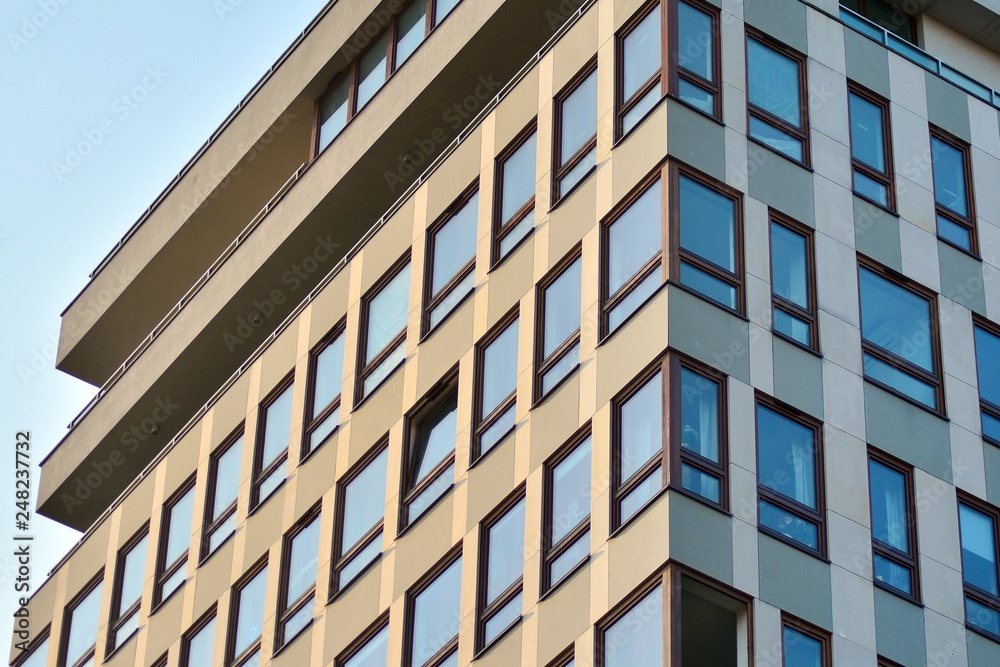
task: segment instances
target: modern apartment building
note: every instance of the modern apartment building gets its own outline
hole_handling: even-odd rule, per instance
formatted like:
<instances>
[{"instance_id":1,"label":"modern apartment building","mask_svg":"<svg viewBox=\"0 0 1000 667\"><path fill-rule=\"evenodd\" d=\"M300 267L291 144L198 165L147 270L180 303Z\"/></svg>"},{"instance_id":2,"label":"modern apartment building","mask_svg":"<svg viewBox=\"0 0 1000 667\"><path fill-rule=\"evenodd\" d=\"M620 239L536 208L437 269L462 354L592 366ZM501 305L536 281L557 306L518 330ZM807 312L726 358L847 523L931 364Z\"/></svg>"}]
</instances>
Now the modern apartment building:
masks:
<instances>
[{"instance_id":1,"label":"modern apartment building","mask_svg":"<svg viewBox=\"0 0 1000 667\"><path fill-rule=\"evenodd\" d=\"M93 273L89 284L64 313L58 367L103 388L42 465L37 511L86 533L30 601L32 636L26 652L14 641L10 660L19 667L465 666L724 667L1000 666L1000 204L1000 6L992 0L410 0L333 0Z\"/></svg>"}]
</instances>

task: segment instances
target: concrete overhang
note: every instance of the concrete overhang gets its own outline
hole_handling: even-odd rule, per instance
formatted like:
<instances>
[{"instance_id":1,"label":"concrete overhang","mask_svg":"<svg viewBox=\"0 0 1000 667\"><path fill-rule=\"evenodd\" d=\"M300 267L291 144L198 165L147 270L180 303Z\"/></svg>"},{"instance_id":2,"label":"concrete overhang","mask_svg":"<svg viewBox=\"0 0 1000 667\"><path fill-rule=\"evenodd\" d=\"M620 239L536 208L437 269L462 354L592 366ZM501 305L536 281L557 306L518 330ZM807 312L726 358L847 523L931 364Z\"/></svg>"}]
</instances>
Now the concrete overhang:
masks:
<instances>
[{"instance_id":1,"label":"concrete overhang","mask_svg":"<svg viewBox=\"0 0 1000 667\"><path fill-rule=\"evenodd\" d=\"M993 52L1000 54L1000 0L889 0L892 4L911 14L925 14Z\"/></svg>"}]
</instances>

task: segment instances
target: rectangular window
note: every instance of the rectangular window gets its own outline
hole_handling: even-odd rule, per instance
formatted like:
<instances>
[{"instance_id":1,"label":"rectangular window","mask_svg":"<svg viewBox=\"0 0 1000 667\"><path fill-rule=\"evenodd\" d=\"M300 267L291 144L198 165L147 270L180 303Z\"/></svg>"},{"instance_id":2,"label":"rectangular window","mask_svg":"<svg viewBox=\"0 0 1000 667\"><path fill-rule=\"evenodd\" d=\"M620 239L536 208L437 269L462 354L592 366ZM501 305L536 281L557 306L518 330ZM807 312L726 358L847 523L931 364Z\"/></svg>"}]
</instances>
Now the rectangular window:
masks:
<instances>
[{"instance_id":1,"label":"rectangular window","mask_svg":"<svg viewBox=\"0 0 1000 667\"><path fill-rule=\"evenodd\" d=\"M581 271L582 261L579 247L552 269L539 286L537 302L536 364L534 395L536 401L547 394L579 367L580 354L581 306Z\"/></svg>"},{"instance_id":2,"label":"rectangular window","mask_svg":"<svg viewBox=\"0 0 1000 667\"><path fill-rule=\"evenodd\" d=\"M728 508L727 478L728 456L726 418L726 377L719 372L672 353L669 357L671 381L667 385L667 396L664 404L670 411L672 464L670 474L671 485L723 509Z\"/></svg>"},{"instance_id":3,"label":"rectangular window","mask_svg":"<svg viewBox=\"0 0 1000 667\"><path fill-rule=\"evenodd\" d=\"M525 514L525 499L523 488L511 499L507 501L490 516L484 519L481 526L479 592L479 622L477 628L477 652L484 649L521 620L524 564Z\"/></svg>"},{"instance_id":4,"label":"rectangular window","mask_svg":"<svg viewBox=\"0 0 1000 667\"><path fill-rule=\"evenodd\" d=\"M937 305L934 293L873 263L866 262L859 265L863 360L866 379L929 409L943 413L943 389L939 371L940 365L938 348Z\"/></svg>"},{"instance_id":5,"label":"rectangular window","mask_svg":"<svg viewBox=\"0 0 1000 667\"><path fill-rule=\"evenodd\" d=\"M345 588L379 558L382 549L388 454L387 442L382 441L338 483L335 534L334 570L331 585L334 594Z\"/></svg>"},{"instance_id":6,"label":"rectangular window","mask_svg":"<svg viewBox=\"0 0 1000 667\"><path fill-rule=\"evenodd\" d=\"M279 608L276 647L280 647L288 643L312 622L314 610L315 589L319 551L320 511L318 506L304 516L285 538L279 595Z\"/></svg>"},{"instance_id":7,"label":"rectangular window","mask_svg":"<svg viewBox=\"0 0 1000 667\"><path fill-rule=\"evenodd\" d=\"M519 327L518 312L515 307L477 347L477 395L476 428L473 446L473 461L490 451L513 431L516 423L516 397L518 366L518 343Z\"/></svg>"},{"instance_id":8,"label":"rectangular window","mask_svg":"<svg viewBox=\"0 0 1000 667\"><path fill-rule=\"evenodd\" d=\"M982 437L993 445L1000 446L1000 377L995 370L1000 368L1000 329L994 324L982 319L974 318L974 332L981 414Z\"/></svg>"},{"instance_id":9,"label":"rectangular window","mask_svg":"<svg viewBox=\"0 0 1000 667\"><path fill-rule=\"evenodd\" d=\"M254 460L254 473L251 491L251 510L265 501L285 481L290 434L293 392L293 375L289 375L262 403L259 409Z\"/></svg>"},{"instance_id":10,"label":"rectangular window","mask_svg":"<svg viewBox=\"0 0 1000 667\"><path fill-rule=\"evenodd\" d=\"M68 605L65 615L62 646L62 658L58 663L67 667L94 667L95 659L96 639L101 617L101 599L103 588L103 573L94 580Z\"/></svg>"},{"instance_id":11,"label":"rectangular window","mask_svg":"<svg viewBox=\"0 0 1000 667\"><path fill-rule=\"evenodd\" d=\"M621 31L617 40L619 70L617 80L617 108L616 136L623 136L636 126L659 101L664 93L661 79L663 57L662 10L658 2L644 10L625 25Z\"/></svg>"},{"instance_id":12,"label":"rectangular window","mask_svg":"<svg viewBox=\"0 0 1000 667\"><path fill-rule=\"evenodd\" d=\"M475 266L478 213L478 184L471 191L467 191L428 231L428 237L426 261L423 330L425 334L431 331L472 294L475 286Z\"/></svg>"},{"instance_id":13,"label":"rectangular window","mask_svg":"<svg viewBox=\"0 0 1000 667\"><path fill-rule=\"evenodd\" d=\"M238 495L240 483L240 473L244 431L242 426L230 437L228 442L213 452L209 466L209 476L201 560L203 561L234 533L236 524L236 515Z\"/></svg>"},{"instance_id":14,"label":"rectangular window","mask_svg":"<svg viewBox=\"0 0 1000 667\"><path fill-rule=\"evenodd\" d=\"M319 343L311 354L307 401L306 429L302 449L302 459L326 441L340 425L340 413L345 345L345 325L341 322Z\"/></svg>"},{"instance_id":15,"label":"rectangular window","mask_svg":"<svg viewBox=\"0 0 1000 667\"><path fill-rule=\"evenodd\" d=\"M816 309L814 254L812 230L772 210L770 225L772 309L772 330L781 337L818 352L818 332Z\"/></svg>"},{"instance_id":16,"label":"rectangular window","mask_svg":"<svg viewBox=\"0 0 1000 667\"><path fill-rule=\"evenodd\" d=\"M389 633L388 616L379 619L344 651L334 662L334 667L388 667L388 655Z\"/></svg>"},{"instance_id":17,"label":"rectangular window","mask_svg":"<svg viewBox=\"0 0 1000 667\"><path fill-rule=\"evenodd\" d=\"M783 667L828 667L832 664L831 655L831 646L829 633L783 613L782 618L782 637Z\"/></svg>"},{"instance_id":18,"label":"rectangular window","mask_svg":"<svg viewBox=\"0 0 1000 667\"><path fill-rule=\"evenodd\" d=\"M406 354L406 338L410 282L410 258L406 256L377 283L363 300L356 397L355 404L359 403L393 373L404 362Z\"/></svg>"},{"instance_id":19,"label":"rectangular window","mask_svg":"<svg viewBox=\"0 0 1000 667\"><path fill-rule=\"evenodd\" d=\"M230 631L228 644L226 665L237 667L254 667L259 663L264 612L265 591L267 575L267 557L257 565L234 586L233 590L230 614Z\"/></svg>"},{"instance_id":20,"label":"rectangular window","mask_svg":"<svg viewBox=\"0 0 1000 667\"><path fill-rule=\"evenodd\" d=\"M108 646L105 654L109 655L120 646L139 629L139 619L148 543L148 526L144 526L139 533L128 541L120 550L116 561L114 589L109 625Z\"/></svg>"},{"instance_id":21,"label":"rectangular window","mask_svg":"<svg viewBox=\"0 0 1000 667\"><path fill-rule=\"evenodd\" d=\"M403 482L404 486L401 529L413 523L452 488L454 481L454 466L457 437L457 373L453 372L431 391L407 419Z\"/></svg>"},{"instance_id":22,"label":"rectangular window","mask_svg":"<svg viewBox=\"0 0 1000 667\"><path fill-rule=\"evenodd\" d=\"M598 109L597 90L597 62L594 58L554 99L555 165L553 172L553 203L558 201L575 187L596 166L597 146L597 113Z\"/></svg>"},{"instance_id":23,"label":"rectangular window","mask_svg":"<svg viewBox=\"0 0 1000 667\"><path fill-rule=\"evenodd\" d=\"M914 600L918 602L916 527L912 468L875 450L869 449L869 479L873 553L874 580L876 585Z\"/></svg>"},{"instance_id":24,"label":"rectangular window","mask_svg":"<svg viewBox=\"0 0 1000 667\"><path fill-rule=\"evenodd\" d=\"M966 614L966 623L969 628L1000 641L1000 595L998 563L998 522L1000 518L1000 511L967 495L959 494L959 515Z\"/></svg>"},{"instance_id":25,"label":"rectangular window","mask_svg":"<svg viewBox=\"0 0 1000 667\"><path fill-rule=\"evenodd\" d=\"M970 146L959 139L932 126L930 139L938 237L948 243L974 255L978 255L975 215L974 211Z\"/></svg>"},{"instance_id":26,"label":"rectangular window","mask_svg":"<svg viewBox=\"0 0 1000 667\"><path fill-rule=\"evenodd\" d=\"M591 477L591 439L589 430L576 436L556 454L552 461L545 465L544 474L546 496L543 535L543 555L542 590L543 594L558 585L580 566L590 559Z\"/></svg>"},{"instance_id":27,"label":"rectangular window","mask_svg":"<svg viewBox=\"0 0 1000 667\"><path fill-rule=\"evenodd\" d=\"M33 643L32 647L20 655L27 657L16 659L13 665L16 667L46 667L48 658L50 639L48 635L48 629L41 634L41 639L36 638Z\"/></svg>"},{"instance_id":28,"label":"rectangular window","mask_svg":"<svg viewBox=\"0 0 1000 667\"><path fill-rule=\"evenodd\" d=\"M670 7L676 6L676 18L672 23L676 28L676 33L671 36L677 53L676 83L671 85L679 98L703 112L716 118L721 118L720 57L718 40L720 20L720 12L717 8L697 0L677 0L676 4L670 3Z\"/></svg>"},{"instance_id":29,"label":"rectangular window","mask_svg":"<svg viewBox=\"0 0 1000 667\"><path fill-rule=\"evenodd\" d=\"M630 667L634 665L663 666L665 653L664 618L666 590L662 578L658 577L653 588L627 598L622 609L614 612L611 618L598 626L598 666L603 667Z\"/></svg>"},{"instance_id":30,"label":"rectangular window","mask_svg":"<svg viewBox=\"0 0 1000 667\"><path fill-rule=\"evenodd\" d=\"M194 628L185 635L182 641L181 667L199 667L214 664L215 631L216 619L214 608L209 614L197 622Z\"/></svg>"},{"instance_id":31,"label":"rectangular window","mask_svg":"<svg viewBox=\"0 0 1000 667\"><path fill-rule=\"evenodd\" d=\"M756 428L758 471L758 508L760 529L776 538L820 556L826 553L824 521L823 477L822 472L821 425L811 418L759 395L756 408Z\"/></svg>"},{"instance_id":32,"label":"rectangular window","mask_svg":"<svg viewBox=\"0 0 1000 667\"><path fill-rule=\"evenodd\" d=\"M678 261L673 262L671 269L672 279L726 308L743 314L745 308L743 281L742 222L742 199L740 194L707 177L673 166L671 172L678 231L676 237Z\"/></svg>"},{"instance_id":33,"label":"rectangular window","mask_svg":"<svg viewBox=\"0 0 1000 667\"><path fill-rule=\"evenodd\" d=\"M461 551L446 556L406 597L407 641L405 648L404 666L412 667L439 667L456 664L459 631L461 616L460 602L462 565Z\"/></svg>"},{"instance_id":34,"label":"rectangular window","mask_svg":"<svg viewBox=\"0 0 1000 667\"><path fill-rule=\"evenodd\" d=\"M849 87L849 113L854 193L889 210L895 210L890 114L888 100L850 82Z\"/></svg>"},{"instance_id":35,"label":"rectangular window","mask_svg":"<svg viewBox=\"0 0 1000 667\"><path fill-rule=\"evenodd\" d=\"M916 45L917 41L916 36L917 32L915 19L890 3L883 0L840 0L841 5L850 9L864 17L873 23L906 41Z\"/></svg>"},{"instance_id":36,"label":"rectangular window","mask_svg":"<svg viewBox=\"0 0 1000 667\"><path fill-rule=\"evenodd\" d=\"M157 576L154 591L154 606L158 605L171 596L185 582L192 527L195 491L195 480L192 476L165 504L163 512L157 561Z\"/></svg>"},{"instance_id":37,"label":"rectangular window","mask_svg":"<svg viewBox=\"0 0 1000 667\"><path fill-rule=\"evenodd\" d=\"M493 265L504 258L533 230L535 222L535 195L537 164L537 137L533 120L496 159L495 182L495 209L493 215Z\"/></svg>"},{"instance_id":38,"label":"rectangular window","mask_svg":"<svg viewBox=\"0 0 1000 667\"><path fill-rule=\"evenodd\" d=\"M808 123L807 119L805 56L757 32L748 30L746 52L747 65L748 125L750 138L795 161L805 165L809 165Z\"/></svg>"},{"instance_id":39,"label":"rectangular window","mask_svg":"<svg viewBox=\"0 0 1000 667\"><path fill-rule=\"evenodd\" d=\"M623 394L614 401L613 420L613 464L612 487L613 495L612 530L618 528L634 516L664 488L666 474L663 468L663 449L664 435L663 412L663 394L664 372L658 363L655 373L642 379L636 386L627 388Z\"/></svg>"}]
</instances>

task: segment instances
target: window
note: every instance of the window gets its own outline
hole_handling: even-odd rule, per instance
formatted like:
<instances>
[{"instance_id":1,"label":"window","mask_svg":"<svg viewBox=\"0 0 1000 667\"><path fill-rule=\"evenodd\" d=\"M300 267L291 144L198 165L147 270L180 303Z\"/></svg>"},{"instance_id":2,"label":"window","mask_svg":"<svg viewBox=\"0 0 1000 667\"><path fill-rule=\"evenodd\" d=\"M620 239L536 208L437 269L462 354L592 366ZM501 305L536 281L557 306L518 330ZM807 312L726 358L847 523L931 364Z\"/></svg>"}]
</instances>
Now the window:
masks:
<instances>
[{"instance_id":1,"label":"window","mask_svg":"<svg viewBox=\"0 0 1000 667\"><path fill-rule=\"evenodd\" d=\"M747 31L747 49L748 123L750 138L795 161L809 165L807 107L805 103L805 58L800 54L756 32Z\"/></svg>"},{"instance_id":2,"label":"window","mask_svg":"<svg viewBox=\"0 0 1000 667\"><path fill-rule=\"evenodd\" d=\"M582 262L579 247L557 265L539 287L537 318L540 329L536 335L536 373L534 395L536 400L547 394L578 368L580 357L581 298L581 268Z\"/></svg>"},{"instance_id":3,"label":"window","mask_svg":"<svg viewBox=\"0 0 1000 667\"><path fill-rule=\"evenodd\" d=\"M820 431L820 425L809 417L773 402L764 402L759 396L756 408L756 427L758 470L758 508L760 529L776 538L820 556L825 555L825 542Z\"/></svg>"},{"instance_id":4,"label":"window","mask_svg":"<svg viewBox=\"0 0 1000 667\"><path fill-rule=\"evenodd\" d=\"M705 113L717 118L721 118L720 58L718 42L720 15L719 10L711 5L693 0L677 0L676 5L676 34L672 35L677 53L676 93L679 98Z\"/></svg>"},{"instance_id":5,"label":"window","mask_svg":"<svg viewBox=\"0 0 1000 667\"><path fill-rule=\"evenodd\" d=\"M182 655L181 667L199 667L206 665L214 664L215 629L216 621L214 609L196 624L194 628L185 635L182 641Z\"/></svg>"},{"instance_id":6,"label":"window","mask_svg":"<svg viewBox=\"0 0 1000 667\"><path fill-rule=\"evenodd\" d=\"M46 667L48 658L50 639L48 635L49 630L47 629L40 635L41 639L36 638L31 648L23 652L13 664L17 667Z\"/></svg>"},{"instance_id":7,"label":"window","mask_svg":"<svg viewBox=\"0 0 1000 667\"><path fill-rule=\"evenodd\" d=\"M279 608L276 646L280 647L288 643L312 622L314 609L315 588L319 550L320 516L318 506L306 515L285 539L279 595Z\"/></svg>"},{"instance_id":8,"label":"window","mask_svg":"<svg viewBox=\"0 0 1000 667\"><path fill-rule=\"evenodd\" d=\"M662 181L658 178L651 183L641 185L638 194L624 199L624 209L612 216L609 223L602 226L603 238L602 242L604 274L602 281L602 337L610 334L648 299L664 281L662 242L664 236L663 189Z\"/></svg>"},{"instance_id":9,"label":"window","mask_svg":"<svg viewBox=\"0 0 1000 667\"><path fill-rule=\"evenodd\" d=\"M302 453L303 458L324 443L340 425L340 409L342 388L345 342L345 325L341 323L317 345L310 358L310 376L307 400L307 425L303 442Z\"/></svg>"},{"instance_id":10,"label":"window","mask_svg":"<svg viewBox=\"0 0 1000 667\"><path fill-rule=\"evenodd\" d=\"M865 378L920 405L943 413L943 399L939 368L937 341L936 300L934 293L867 261L859 266L863 358Z\"/></svg>"},{"instance_id":11,"label":"window","mask_svg":"<svg viewBox=\"0 0 1000 667\"><path fill-rule=\"evenodd\" d=\"M374 625L363 633L334 663L334 667L388 667L388 661L389 628L387 616L376 621Z\"/></svg>"},{"instance_id":12,"label":"window","mask_svg":"<svg viewBox=\"0 0 1000 667\"><path fill-rule=\"evenodd\" d=\"M408 644L405 648L404 664L410 667L439 667L456 663L459 628L461 616L460 603L462 564L461 551L449 555L424 578L407 597L407 634Z\"/></svg>"},{"instance_id":13,"label":"window","mask_svg":"<svg viewBox=\"0 0 1000 667\"><path fill-rule=\"evenodd\" d=\"M172 595L186 580L186 568L191 538L195 490L193 477L168 499L164 506L157 564L157 577L154 589L154 605L158 605Z\"/></svg>"},{"instance_id":14,"label":"window","mask_svg":"<svg viewBox=\"0 0 1000 667\"><path fill-rule=\"evenodd\" d=\"M373 37L366 33L364 37L372 38L365 43L368 47L338 75L317 103L316 153L320 152L336 138L350 120L369 102L385 83L389 75L404 64L428 35L457 4L460 0L414 0L391 19L385 30ZM345 54L350 55L351 45L345 47Z\"/></svg>"},{"instance_id":15,"label":"window","mask_svg":"<svg viewBox=\"0 0 1000 667\"><path fill-rule=\"evenodd\" d=\"M386 490L388 447L384 440L358 463L354 470L348 473L338 486L336 536L337 544L334 556L334 572L331 584L334 593L344 589L372 564L377 560L381 553Z\"/></svg>"},{"instance_id":16,"label":"window","mask_svg":"<svg viewBox=\"0 0 1000 667\"><path fill-rule=\"evenodd\" d=\"M816 321L816 302L813 257L813 235L810 229L772 211L770 225L772 309L772 323L774 332L781 337L815 351L818 347L818 329Z\"/></svg>"},{"instance_id":17,"label":"window","mask_svg":"<svg viewBox=\"0 0 1000 667\"><path fill-rule=\"evenodd\" d=\"M971 158L969 145L937 128L931 127L931 151L938 237L950 244L974 255L978 253L971 173Z\"/></svg>"},{"instance_id":18,"label":"window","mask_svg":"<svg viewBox=\"0 0 1000 667\"><path fill-rule=\"evenodd\" d=\"M423 331L430 332L473 292L475 285L475 265L478 213L478 191L474 189L461 196L459 200L428 232L427 266L425 282L425 309Z\"/></svg>"},{"instance_id":19,"label":"window","mask_svg":"<svg viewBox=\"0 0 1000 667\"><path fill-rule=\"evenodd\" d=\"M535 222L535 193L537 162L535 120L496 158L496 177L495 208L493 216L493 264L497 263L511 252L533 230Z\"/></svg>"},{"instance_id":20,"label":"window","mask_svg":"<svg viewBox=\"0 0 1000 667\"><path fill-rule=\"evenodd\" d=\"M663 95L661 76L663 54L662 15L658 2L624 26L618 39L618 58L619 66L616 135L620 137L629 132L657 103Z\"/></svg>"},{"instance_id":21,"label":"window","mask_svg":"<svg viewBox=\"0 0 1000 667\"><path fill-rule=\"evenodd\" d=\"M997 535L1000 512L994 508L960 493L959 512L963 575L967 627L1000 641L1000 589L998 585L998 566Z\"/></svg>"},{"instance_id":22,"label":"window","mask_svg":"<svg viewBox=\"0 0 1000 667\"><path fill-rule=\"evenodd\" d=\"M841 0L840 4L850 9L897 36L913 44L917 44L915 19L890 3L883 0Z\"/></svg>"},{"instance_id":23,"label":"window","mask_svg":"<svg viewBox=\"0 0 1000 667\"><path fill-rule=\"evenodd\" d=\"M477 629L477 649L482 650L520 621L522 608L522 594L525 551L525 505L524 490L522 489L482 522L479 591L479 623Z\"/></svg>"},{"instance_id":24,"label":"window","mask_svg":"<svg viewBox=\"0 0 1000 667\"><path fill-rule=\"evenodd\" d=\"M209 471L209 483L207 497L201 560L205 559L234 533L236 522L235 518L240 480L240 470L243 445L243 425L225 443L212 454Z\"/></svg>"},{"instance_id":25,"label":"window","mask_svg":"<svg viewBox=\"0 0 1000 667\"><path fill-rule=\"evenodd\" d=\"M556 96L554 103L555 113L555 167L553 171L553 202L557 201L575 187L596 166L597 144L597 62L595 58Z\"/></svg>"},{"instance_id":26,"label":"window","mask_svg":"<svg viewBox=\"0 0 1000 667\"><path fill-rule=\"evenodd\" d=\"M572 439L545 467L545 524L543 530L543 554L542 593L546 592L560 583L585 562L589 561L590 551L591 479L591 439L589 430Z\"/></svg>"},{"instance_id":27,"label":"window","mask_svg":"<svg viewBox=\"0 0 1000 667\"><path fill-rule=\"evenodd\" d=\"M854 193L889 210L895 210L895 198L893 182L892 144L890 137L891 126L888 101L852 83L849 87L849 113Z\"/></svg>"},{"instance_id":28,"label":"window","mask_svg":"<svg viewBox=\"0 0 1000 667\"><path fill-rule=\"evenodd\" d=\"M251 509L265 501L285 480L291 424L293 389L291 374L266 398L260 407L254 459L254 478L251 490Z\"/></svg>"},{"instance_id":29,"label":"window","mask_svg":"<svg viewBox=\"0 0 1000 667\"><path fill-rule=\"evenodd\" d=\"M869 450L869 479L872 533L874 580L876 585L914 600L918 600L916 527L914 507L914 494L911 468L875 450Z\"/></svg>"},{"instance_id":30,"label":"window","mask_svg":"<svg viewBox=\"0 0 1000 667\"><path fill-rule=\"evenodd\" d=\"M783 667L827 667L831 664L830 649L830 637L828 633L787 615L782 614L782 635Z\"/></svg>"},{"instance_id":31,"label":"window","mask_svg":"<svg viewBox=\"0 0 1000 667\"><path fill-rule=\"evenodd\" d=\"M58 664L68 667L93 667L95 663L96 638L101 616L101 599L103 587L103 572L84 589L67 608L64 624L63 656Z\"/></svg>"},{"instance_id":32,"label":"window","mask_svg":"<svg viewBox=\"0 0 1000 667\"><path fill-rule=\"evenodd\" d=\"M574 646L570 646L565 652L550 662L547 667L575 667L575 657Z\"/></svg>"},{"instance_id":33,"label":"window","mask_svg":"<svg viewBox=\"0 0 1000 667\"><path fill-rule=\"evenodd\" d=\"M226 664L238 667L255 667L259 662L264 610L265 590L267 575L267 563L266 558L256 566L234 587L230 613L231 624Z\"/></svg>"},{"instance_id":34,"label":"window","mask_svg":"<svg viewBox=\"0 0 1000 667\"><path fill-rule=\"evenodd\" d=\"M612 616L609 622L600 626L598 632L598 664L602 667L631 667L635 666L650 667L664 665L664 624L663 620L665 588L661 578L657 578L655 586L638 597L634 596L626 600L626 607Z\"/></svg>"},{"instance_id":35,"label":"window","mask_svg":"<svg viewBox=\"0 0 1000 667\"><path fill-rule=\"evenodd\" d=\"M674 262L671 277L683 285L722 306L740 313L744 311L742 234L742 211L741 196L706 177L673 167L672 182L677 199L676 206L679 227L677 256L679 261Z\"/></svg>"},{"instance_id":36,"label":"window","mask_svg":"<svg viewBox=\"0 0 1000 667\"><path fill-rule=\"evenodd\" d=\"M728 505L727 480L726 403L725 376L713 370L690 361L675 354L670 354L670 371L673 381L667 384L667 399L663 404L671 411L670 424L671 450L675 456L670 477L671 485L724 510ZM676 399L671 395L676 391L680 394ZM675 472L680 469L680 480Z\"/></svg>"},{"instance_id":37,"label":"window","mask_svg":"<svg viewBox=\"0 0 1000 667\"><path fill-rule=\"evenodd\" d=\"M982 434L985 440L1000 447L1000 379L995 372L1000 366L1000 334L995 324L976 318L974 331L981 413Z\"/></svg>"},{"instance_id":38,"label":"window","mask_svg":"<svg viewBox=\"0 0 1000 667\"><path fill-rule=\"evenodd\" d=\"M407 421L407 446L403 479L404 487L401 529L412 523L424 513L451 489L454 481L454 462L457 437L457 374L453 372L427 395Z\"/></svg>"},{"instance_id":39,"label":"window","mask_svg":"<svg viewBox=\"0 0 1000 667\"><path fill-rule=\"evenodd\" d=\"M615 469L612 476L614 505L612 515L612 530L622 525L638 513L664 486L665 473L663 469L663 372L658 363L656 373L642 379L638 385L626 389L623 395L615 401L613 435L613 463Z\"/></svg>"},{"instance_id":40,"label":"window","mask_svg":"<svg viewBox=\"0 0 1000 667\"><path fill-rule=\"evenodd\" d=\"M396 370L406 358L406 336L410 281L410 266L408 256L388 272L386 276L375 285L363 301L361 331L359 348L358 379L356 394L358 404Z\"/></svg>"},{"instance_id":41,"label":"window","mask_svg":"<svg viewBox=\"0 0 1000 667\"><path fill-rule=\"evenodd\" d=\"M139 533L128 541L121 549L118 554L115 571L115 580L109 626L108 645L106 653L110 654L139 629L139 615L144 580L148 540L148 525L142 528Z\"/></svg>"},{"instance_id":42,"label":"window","mask_svg":"<svg viewBox=\"0 0 1000 667\"><path fill-rule=\"evenodd\" d=\"M490 451L514 430L516 422L516 402L519 322L516 308L502 320L477 348L477 369L478 389L476 400L478 404L473 454L475 460Z\"/></svg>"}]
</instances>

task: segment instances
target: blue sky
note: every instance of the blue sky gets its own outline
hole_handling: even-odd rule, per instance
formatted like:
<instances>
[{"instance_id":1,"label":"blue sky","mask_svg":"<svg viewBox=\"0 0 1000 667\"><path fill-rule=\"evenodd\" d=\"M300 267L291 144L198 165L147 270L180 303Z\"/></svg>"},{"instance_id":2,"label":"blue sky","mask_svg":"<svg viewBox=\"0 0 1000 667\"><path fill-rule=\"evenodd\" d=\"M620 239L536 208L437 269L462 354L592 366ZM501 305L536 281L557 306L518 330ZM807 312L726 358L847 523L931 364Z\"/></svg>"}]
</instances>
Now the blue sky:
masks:
<instances>
[{"instance_id":1,"label":"blue sky","mask_svg":"<svg viewBox=\"0 0 1000 667\"><path fill-rule=\"evenodd\" d=\"M14 521L14 445L16 431L30 429L33 461L39 462L66 432L66 426L97 389L54 369L60 312L87 283L87 276L246 93L325 4L326 0L270 2L263 0L115 0L6 0L0 7L0 122L5 138L0 174L3 211L0 215L0 431L9 458L0 497L0 607L3 650L7 650L15 601L12 533ZM31 532L35 537L31 567L34 591L51 568L78 539L80 534L33 514ZM32 485L37 487L38 471L34 466Z\"/></svg>"}]
</instances>

